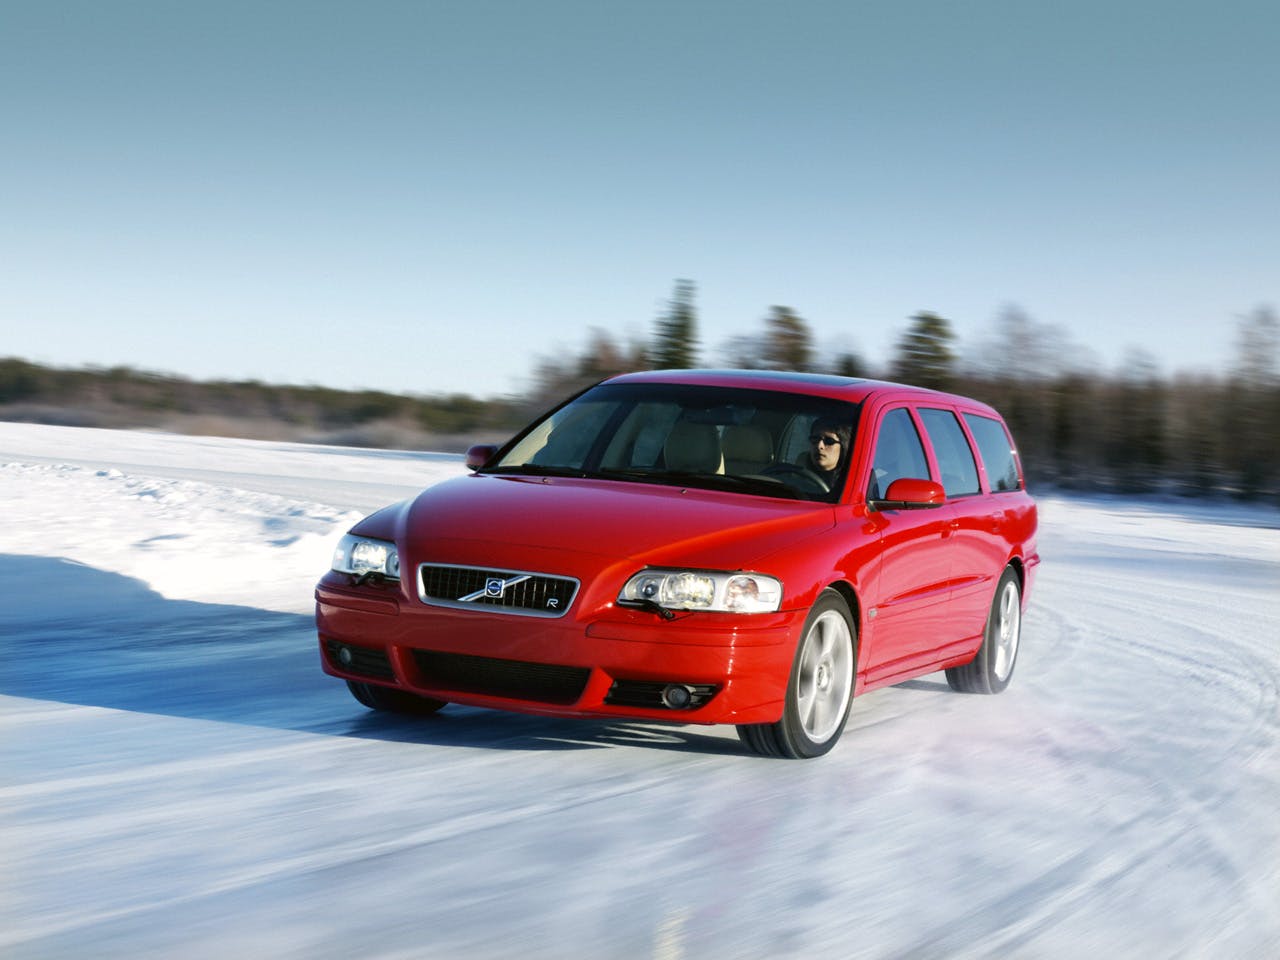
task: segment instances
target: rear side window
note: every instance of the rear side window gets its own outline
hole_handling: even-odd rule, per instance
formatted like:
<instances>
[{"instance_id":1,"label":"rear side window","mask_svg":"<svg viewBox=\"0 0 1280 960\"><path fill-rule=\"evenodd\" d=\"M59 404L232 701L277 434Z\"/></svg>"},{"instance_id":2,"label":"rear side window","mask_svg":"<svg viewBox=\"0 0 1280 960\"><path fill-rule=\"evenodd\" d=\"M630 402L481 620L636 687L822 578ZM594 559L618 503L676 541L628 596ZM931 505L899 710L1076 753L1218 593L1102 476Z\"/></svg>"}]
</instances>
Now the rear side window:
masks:
<instances>
[{"instance_id":1,"label":"rear side window","mask_svg":"<svg viewBox=\"0 0 1280 960\"><path fill-rule=\"evenodd\" d=\"M954 413L948 410L923 408L918 411L934 450L941 474L941 481L948 497L970 495L980 493L981 489L976 465L966 437Z\"/></svg>"},{"instance_id":2,"label":"rear side window","mask_svg":"<svg viewBox=\"0 0 1280 960\"><path fill-rule=\"evenodd\" d=\"M992 492L1005 492L1019 489L1018 470L1011 441L1002 424L995 420L974 414L965 414L964 418L976 442L987 473Z\"/></svg>"},{"instance_id":3,"label":"rear side window","mask_svg":"<svg viewBox=\"0 0 1280 960\"><path fill-rule=\"evenodd\" d=\"M887 412L881 423L876 443L876 449L868 495L868 499L881 499L886 495L889 485L896 480L904 478L929 479L930 475L922 444L910 415L904 407Z\"/></svg>"}]
</instances>

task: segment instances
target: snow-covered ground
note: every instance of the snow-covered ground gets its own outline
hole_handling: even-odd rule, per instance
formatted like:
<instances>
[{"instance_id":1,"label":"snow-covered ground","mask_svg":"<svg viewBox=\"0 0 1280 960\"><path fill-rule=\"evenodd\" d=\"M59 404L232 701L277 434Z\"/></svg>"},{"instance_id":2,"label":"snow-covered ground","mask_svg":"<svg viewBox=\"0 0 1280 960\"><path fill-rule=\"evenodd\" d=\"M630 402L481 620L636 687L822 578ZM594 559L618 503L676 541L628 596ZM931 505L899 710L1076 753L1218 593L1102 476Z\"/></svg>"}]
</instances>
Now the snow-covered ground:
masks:
<instances>
[{"instance_id":1,"label":"snow-covered ground","mask_svg":"<svg viewBox=\"0 0 1280 960\"><path fill-rule=\"evenodd\" d=\"M311 591L336 539L357 516L462 470L458 457L0 423L0 954L6 958L389 958L1170 957L1280 957L1280 515L1275 510L1115 500L1042 499L1041 568L1014 683L1001 697L960 696L935 675L857 699L848 731L832 755L812 763L769 761L745 755L731 729L553 720L454 707L416 722L370 714L319 669L311 621Z\"/></svg>"}]
</instances>

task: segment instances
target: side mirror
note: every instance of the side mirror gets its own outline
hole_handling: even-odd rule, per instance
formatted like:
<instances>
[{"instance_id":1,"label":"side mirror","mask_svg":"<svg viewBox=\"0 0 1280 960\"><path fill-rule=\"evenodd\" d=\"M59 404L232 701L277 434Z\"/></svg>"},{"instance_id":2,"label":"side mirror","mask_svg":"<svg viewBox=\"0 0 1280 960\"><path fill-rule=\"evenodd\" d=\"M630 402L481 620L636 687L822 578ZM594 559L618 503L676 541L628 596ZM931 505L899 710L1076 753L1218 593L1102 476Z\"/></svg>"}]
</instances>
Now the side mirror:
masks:
<instances>
[{"instance_id":1,"label":"side mirror","mask_svg":"<svg viewBox=\"0 0 1280 960\"><path fill-rule=\"evenodd\" d=\"M893 509L922 509L938 507L945 503L946 495L942 485L930 480L914 478L901 478L891 484L883 498L871 500L868 505L876 510Z\"/></svg>"},{"instance_id":2,"label":"side mirror","mask_svg":"<svg viewBox=\"0 0 1280 960\"><path fill-rule=\"evenodd\" d=\"M466 468L473 471L481 469L493 456L498 451L498 446L493 444L476 444L468 448L465 461Z\"/></svg>"}]
</instances>

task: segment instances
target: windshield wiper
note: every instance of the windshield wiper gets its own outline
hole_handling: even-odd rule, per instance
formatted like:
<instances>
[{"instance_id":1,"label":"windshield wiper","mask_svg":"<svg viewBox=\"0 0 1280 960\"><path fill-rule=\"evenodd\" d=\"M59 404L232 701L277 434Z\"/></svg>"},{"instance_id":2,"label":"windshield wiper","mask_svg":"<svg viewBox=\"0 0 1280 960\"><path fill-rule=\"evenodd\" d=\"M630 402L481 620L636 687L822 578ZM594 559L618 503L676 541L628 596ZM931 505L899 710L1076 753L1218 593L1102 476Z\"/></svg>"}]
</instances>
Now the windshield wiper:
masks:
<instances>
[{"instance_id":1,"label":"windshield wiper","mask_svg":"<svg viewBox=\"0 0 1280 960\"><path fill-rule=\"evenodd\" d=\"M630 468L624 469L602 468L594 475L609 478L635 479L645 481L671 481L675 483L686 483L692 481L727 481L734 484L745 482L743 478L731 475L685 470L671 470L660 468Z\"/></svg>"},{"instance_id":2,"label":"windshield wiper","mask_svg":"<svg viewBox=\"0 0 1280 960\"><path fill-rule=\"evenodd\" d=\"M583 477L587 474L580 468L558 465L543 465L527 463L514 465L493 467L482 471L487 474L508 474L534 476Z\"/></svg>"},{"instance_id":3,"label":"windshield wiper","mask_svg":"<svg viewBox=\"0 0 1280 960\"><path fill-rule=\"evenodd\" d=\"M654 468L636 468L622 469L604 468L591 475L604 478L631 480L642 482L715 488L754 493L775 498L797 499L795 490L773 479L691 471L676 471Z\"/></svg>"},{"instance_id":4,"label":"windshield wiper","mask_svg":"<svg viewBox=\"0 0 1280 960\"><path fill-rule=\"evenodd\" d=\"M646 481L663 478L668 475L667 471L654 468L601 468L592 475L597 477L609 479L631 479Z\"/></svg>"}]
</instances>

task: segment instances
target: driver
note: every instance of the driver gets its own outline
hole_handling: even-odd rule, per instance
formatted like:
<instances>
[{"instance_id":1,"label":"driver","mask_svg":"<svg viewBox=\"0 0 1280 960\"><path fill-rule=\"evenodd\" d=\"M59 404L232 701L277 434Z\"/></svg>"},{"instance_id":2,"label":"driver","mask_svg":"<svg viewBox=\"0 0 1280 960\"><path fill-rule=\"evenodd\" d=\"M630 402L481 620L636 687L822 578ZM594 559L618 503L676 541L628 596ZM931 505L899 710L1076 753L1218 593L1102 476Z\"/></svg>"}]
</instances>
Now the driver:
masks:
<instances>
[{"instance_id":1,"label":"driver","mask_svg":"<svg viewBox=\"0 0 1280 960\"><path fill-rule=\"evenodd\" d=\"M801 458L801 464L824 480L830 489L836 489L840 474L849 457L851 430L850 426L829 418L819 417L811 426L808 452Z\"/></svg>"}]
</instances>

